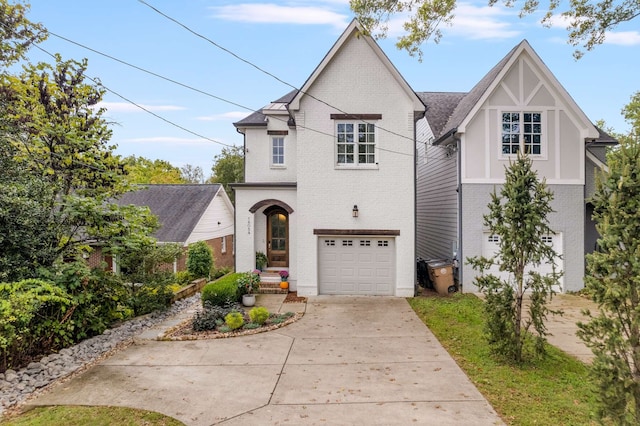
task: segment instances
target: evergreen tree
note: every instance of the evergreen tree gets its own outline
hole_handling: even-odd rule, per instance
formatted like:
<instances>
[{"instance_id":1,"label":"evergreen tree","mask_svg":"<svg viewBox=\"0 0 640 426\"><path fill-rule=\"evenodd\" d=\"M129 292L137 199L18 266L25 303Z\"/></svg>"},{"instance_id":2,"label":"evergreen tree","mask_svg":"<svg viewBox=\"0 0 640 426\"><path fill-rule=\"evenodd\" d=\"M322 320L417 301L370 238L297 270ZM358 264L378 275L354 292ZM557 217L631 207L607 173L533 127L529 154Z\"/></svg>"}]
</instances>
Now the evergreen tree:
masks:
<instances>
[{"instance_id":1,"label":"evergreen tree","mask_svg":"<svg viewBox=\"0 0 640 426\"><path fill-rule=\"evenodd\" d=\"M544 182L539 180L536 173L532 168L532 160L526 156L519 154L516 160L511 162L505 173L505 182L498 195L494 189L489 206L489 214L484 215L484 224L499 240L499 252L495 258L476 257L467 259L474 268L482 273L475 282L486 297L485 311L487 315L487 332L489 343L495 352L519 363L523 361L527 353L525 343L533 339L534 345L532 349L534 355L543 355L546 332L545 321L549 311L547 304L553 294L552 287L557 284L561 274L555 270L555 259L559 256L542 237L553 233L549 226L547 216L553 211L550 205L553 195ZM484 272L493 265L499 265L500 271L510 272L508 280ZM543 275L535 270L544 262L554 265L552 273ZM523 303L525 295L531 298L527 317L523 318ZM535 338L528 331L532 326L535 331Z\"/></svg>"},{"instance_id":2,"label":"evergreen tree","mask_svg":"<svg viewBox=\"0 0 640 426\"><path fill-rule=\"evenodd\" d=\"M589 319L587 323L579 323L578 334L595 355L592 365L591 372L599 390L599 407L597 413L600 418L621 425L640 425L640 215L640 141L632 135L620 140L620 146L609 152L607 157L608 171L604 171L598 176L595 193L591 201L594 206L594 222L601 237L598 241L599 250L587 256L586 290L598 306L598 313L585 312ZM640 94L636 94L631 103L623 110L627 119L632 122L636 131L640 130Z\"/></svg>"}]
</instances>

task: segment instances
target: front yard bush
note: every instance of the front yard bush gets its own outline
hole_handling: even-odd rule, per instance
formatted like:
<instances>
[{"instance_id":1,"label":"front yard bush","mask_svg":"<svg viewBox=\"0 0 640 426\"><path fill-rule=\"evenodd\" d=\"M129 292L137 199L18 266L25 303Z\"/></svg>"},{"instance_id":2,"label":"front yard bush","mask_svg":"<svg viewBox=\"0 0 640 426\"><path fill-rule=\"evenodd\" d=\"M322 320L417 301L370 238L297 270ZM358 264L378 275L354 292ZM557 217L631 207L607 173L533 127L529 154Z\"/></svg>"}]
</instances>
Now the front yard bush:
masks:
<instances>
[{"instance_id":1,"label":"front yard bush","mask_svg":"<svg viewBox=\"0 0 640 426\"><path fill-rule=\"evenodd\" d=\"M232 312L225 316L225 323L230 330L234 330L238 329L244 325L244 319L242 314L238 312Z\"/></svg>"},{"instance_id":2,"label":"front yard bush","mask_svg":"<svg viewBox=\"0 0 640 426\"><path fill-rule=\"evenodd\" d=\"M249 316L252 322L261 325L263 325L269 317L269 312L266 308L262 307L254 307L256 308L252 308L249 312Z\"/></svg>"},{"instance_id":3,"label":"front yard bush","mask_svg":"<svg viewBox=\"0 0 640 426\"><path fill-rule=\"evenodd\" d=\"M203 310L196 312L193 318L192 327L194 331L203 331L214 330L218 327L224 324L224 318L230 313L234 311L240 311L243 309L238 304L234 303L222 306L217 306L212 304L208 301L205 301Z\"/></svg>"},{"instance_id":4,"label":"front yard bush","mask_svg":"<svg viewBox=\"0 0 640 426\"><path fill-rule=\"evenodd\" d=\"M194 277L199 278L204 277L209 278L211 269L214 265L213 255L211 249L205 241L199 241L189 245L188 250L187 265L186 263L187 269Z\"/></svg>"},{"instance_id":5,"label":"front yard bush","mask_svg":"<svg viewBox=\"0 0 640 426\"><path fill-rule=\"evenodd\" d=\"M136 316L143 315L159 310L163 310L170 306L172 298L174 294L170 284L171 280L169 275L163 274L157 274L153 278L144 283L140 283L132 284L132 293L131 304Z\"/></svg>"},{"instance_id":6,"label":"front yard bush","mask_svg":"<svg viewBox=\"0 0 640 426\"><path fill-rule=\"evenodd\" d=\"M241 274L235 273L226 276L217 281L206 284L202 290L201 297L204 308L206 301L213 305L224 306L238 300L238 294L237 281Z\"/></svg>"}]
</instances>

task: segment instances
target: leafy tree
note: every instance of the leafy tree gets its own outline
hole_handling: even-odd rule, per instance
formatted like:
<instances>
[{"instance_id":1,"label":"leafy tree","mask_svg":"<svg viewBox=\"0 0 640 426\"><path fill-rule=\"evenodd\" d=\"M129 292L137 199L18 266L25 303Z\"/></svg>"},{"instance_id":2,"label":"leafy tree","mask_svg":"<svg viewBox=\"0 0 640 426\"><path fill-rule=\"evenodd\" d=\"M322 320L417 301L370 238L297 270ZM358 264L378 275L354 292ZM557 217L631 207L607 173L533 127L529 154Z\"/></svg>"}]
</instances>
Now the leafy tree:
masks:
<instances>
[{"instance_id":1,"label":"leafy tree","mask_svg":"<svg viewBox=\"0 0 640 426\"><path fill-rule=\"evenodd\" d=\"M128 174L127 180L132 184L178 184L187 183L183 177L180 169L163 160L152 160L142 157L131 156L125 158L126 167Z\"/></svg>"},{"instance_id":2,"label":"leafy tree","mask_svg":"<svg viewBox=\"0 0 640 426\"><path fill-rule=\"evenodd\" d=\"M528 331L532 326L535 331L533 355L543 355L546 330L544 323L547 314L551 312L546 305L553 294L552 286L558 283L560 273L555 271L555 260L558 256L550 245L543 241L542 237L554 233L549 227L547 216L553 211L550 205L553 195L544 182L539 180L536 173L532 168L532 160L523 154L518 154L518 158L505 168L505 182L498 196L495 190L488 205L489 213L484 216L484 225L499 238L499 250L497 258L474 257L467 259L474 268L482 273L475 281L486 298L487 332L490 345L495 352L519 363L523 361L527 352L525 345L532 337ZM506 280L484 272L493 265L499 265L500 271L507 271L510 277ZM554 266L552 273L544 275L534 269L547 261ZM523 318L523 301L526 295L531 299L527 317Z\"/></svg>"},{"instance_id":3,"label":"leafy tree","mask_svg":"<svg viewBox=\"0 0 640 426\"><path fill-rule=\"evenodd\" d=\"M451 25L457 4L457 0L409 0L399 1L377 0L350 0L350 6L364 26L371 31L377 30L375 37L386 37L389 19L395 14L409 14L408 19L404 24L405 33L396 44L399 49L405 49L412 56L417 55L422 60L422 51L420 46L431 38L438 44L442 36L440 25ZM569 0L568 10L561 12L557 11L561 4L560 0L550 0L548 9L542 20L543 25L550 25L552 16L557 15L567 18L569 35L568 42L574 46L580 45L588 51L605 41L605 33L615 28L621 23L630 21L640 16L640 0L628 0L615 4L609 0ZM521 17L539 10L539 0L523 0L520 12ZM487 0L490 6L500 3L512 8L519 1L515 0ZM574 55L577 59L583 55L582 51L576 51Z\"/></svg>"},{"instance_id":4,"label":"leafy tree","mask_svg":"<svg viewBox=\"0 0 640 426\"><path fill-rule=\"evenodd\" d=\"M207 243L203 241L193 243L188 246L187 269L192 276L199 278L200 277L205 277L209 278L211 270L214 264L213 254L211 249Z\"/></svg>"},{"instance_id":5,"label":"leafy tree","mask_svg":"<svg viewBox=\"0 0 640 426\"><path fill-rule=\"evenodd\" d=\"M598 174L595 193L591 200L594 206L593 218L596 223L596 228L601 236L598 242L599 250L587 256L586 290L599 307L596 313L587 312L589 322L579 324L578 336L590 347L595 356L590 370L599 390L598 396L599 404L597 413L601 420L607 420L620 425L640 425L640 262L640 223L637 218L640 205L640 141L637 136L640 132L640 93L636 93L623 111L624 116L632 125L632 134L620 140L620 145L608 153L607 160L608 170Z\"/></svg>"},{"instance_id":6,"label":"leafy tree","mask_svg":"<svg viewBox=\"0 0 640 426\"><path fill-rule=\"evenodd\" d=\"M212 168L213 175L210 180L213 183L221 183L232 201L234 203L234 194L229 184L234 183L239 183L244 182L244 156L243 147L235 146L230 148L224 147L219 155L214 157L214 164Z\"/></svg>"},{"instance_id":7,"label":"leafy tree","mask_svg":"<svg viewBox=\"0 0 640 426\"><path fill-rule=\"evenodd\" d=\"M26 17L29 8L28 4L19 1L14 4L9 3L7 0L0 0L0 14L2 25L0 25L0 66L8 66L23 58L26 52L33 43L38 43L45 40L47 35L44 27L40 24L29 21Z\"/></svg>"},{"instance_id":8,"label":"leafy tree","mask_svg":"<svg viewBox=\"0 0 640 426\"><path fill-rule=\"evenodd\" d=\"M180 170L182 179L187 183L197 184L201 184L205 182L203 170L200 166L195 166L195 167L190 164L187 164L180 168Z\"/></svg>"},{"instance_id":9,"label":"leafy tree","mask_svg":"<svg viewBox=\"0 0 640 426\"><path fill-rule=\"evenodd\" d=\"M1 179L3 207L0 211L1 235L10 236L0 240L3 249L0 258L0 275L13 279L33 276L38 266L52 266L56 259L75 257L90 241L105 242L124 239L131 232L149 233L154 227L149 214L131 207L121 208L110 201L127 190L124 166L108 143L111 133L102 117L104 110L95 108L104 93L99 87L85 82L87 62L63 61L58 55L55 66L45 64L27 65L19 76L0 75L0 104L2 108L0 124L0 145L10 156L11 167Z\"/></svg>"}]
</instances>

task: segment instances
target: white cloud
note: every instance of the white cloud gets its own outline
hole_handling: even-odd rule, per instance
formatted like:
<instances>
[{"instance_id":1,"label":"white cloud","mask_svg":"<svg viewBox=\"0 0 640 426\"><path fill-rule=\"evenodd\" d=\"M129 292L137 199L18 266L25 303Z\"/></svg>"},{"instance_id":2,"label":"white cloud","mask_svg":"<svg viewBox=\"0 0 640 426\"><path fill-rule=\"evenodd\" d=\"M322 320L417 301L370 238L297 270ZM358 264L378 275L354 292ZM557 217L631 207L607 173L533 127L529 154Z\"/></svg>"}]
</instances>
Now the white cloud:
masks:
<instances>
[{"instance_id":1,"label":"white cloud","mask_svg":"<svg viewBox=\"0 0 640 426\"><path fill-rule=\"evenodd\" d=\"M196 117L197 120L206 121L220 121L235 120L239 120L244 118L248 116L251 112L236 111L232 111L234 112L229 112L221 114L217 114L208 116L202 116Z\"/></svg>"},{"instance_id":2,"label":"white cloud","mask_svg":"<svg viewBox=\"0 0 640 426\"><path fill-rule=\"evenodd\" d=\"M606 32L604 44L609 44L625 46L631 46L640 45L640 32L636 31L622 31L618 32Z\"/></svg>"},{"instance_id":3,"label":"white cloud","mask_svg":"<svg viewBox=\"0 0 640 426\"><path fill-rule=\"evenodd\" d=\"M133 104L125 102L102 102L97 105L97 107L107 109L108 112L145 112L140 108ZM186 108L178 106L172 105L157 105L137 104L149 111L157 112L166 111L174 111L185 110Z\"/></svg>"},{"instance_id":4,"label":"white cloud","mask_svg":"<svg viewBox=\"0 0 640 426\"><path fill-rule=\"evenodd\" d=\"M284 6L271 3L246 3L216 7L211 8L215 12L215 17L226 20L240 22L277 24L330 25L338 27L342 29L347 25L350 19L348 15L335 11L335 5L342 6L348 2L342 1L330 1L324 6L317 6L296 5Z\"/></svg>"},{"instance_id":5,"label":"white cloud","mask_svg":"<svg viewBox=\"0 0 640 426\"><path fill-rule=\"evenodd\" d=\"M506 39L515 37L521 34L522 31L515 29L513 24L509 21L517 17L513 9L509 9L496 5L492 7L488 6L477 6L467 3L459 3L454 12L454 17L450 28L446 27L446 31L454 34L474 39Z\"/></svg>"}]
</instances>

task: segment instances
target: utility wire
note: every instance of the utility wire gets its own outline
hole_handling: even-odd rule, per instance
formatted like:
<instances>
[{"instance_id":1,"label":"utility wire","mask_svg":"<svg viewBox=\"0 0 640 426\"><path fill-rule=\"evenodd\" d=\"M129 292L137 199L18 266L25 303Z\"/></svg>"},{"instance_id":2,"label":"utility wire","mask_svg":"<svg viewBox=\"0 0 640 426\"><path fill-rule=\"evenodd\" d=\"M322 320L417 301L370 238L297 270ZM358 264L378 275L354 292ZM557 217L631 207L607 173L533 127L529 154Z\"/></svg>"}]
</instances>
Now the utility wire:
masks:
<instances>
[{"instance_id":1,"label":"utility wire","mask_svg":"<svg viewBox=\"0 0 640 426\"><path fill-rule=\"evenodd\" d=\"M137 70L201 94L252 112L256 111L255 109L221 97L170 78L144 68L95 49L55 33L48 31L49 34L53 36L87 50ZM335 135L330 133L325 132L295 123L297 127L311 131L335 139ZM414 154L405 153L376 146L377 150L403 155L411 156ZM289 120L273 116L271 118L285 123ZM144 110L144 108L132 102L132 104Z\"/></svg>"},{"instance_id":2,"label":"utility wire","mask_svg":"<svg viewBox=\"0 0 640 426\"><path fill-rule=\"evenodd\" d=\"M204 40L234 57L244 63L254 68L279 82L300 92L319 102L344 114L350 114L333 105L308 93L285 81L270 72L265 70L252 62L243 58L232 51L222 46L214 41L192 29L176 19L166 14L148 3L144 0L137 0L141 3L167 19L177 24L193 35ZM414 142L412 138L406 136L379 126L376 127L386 132L404 139ZM372 125L376 123L368 123ZM400 154L405 154L403 153L397 152Z\"/></svg>"}]
</instances>

